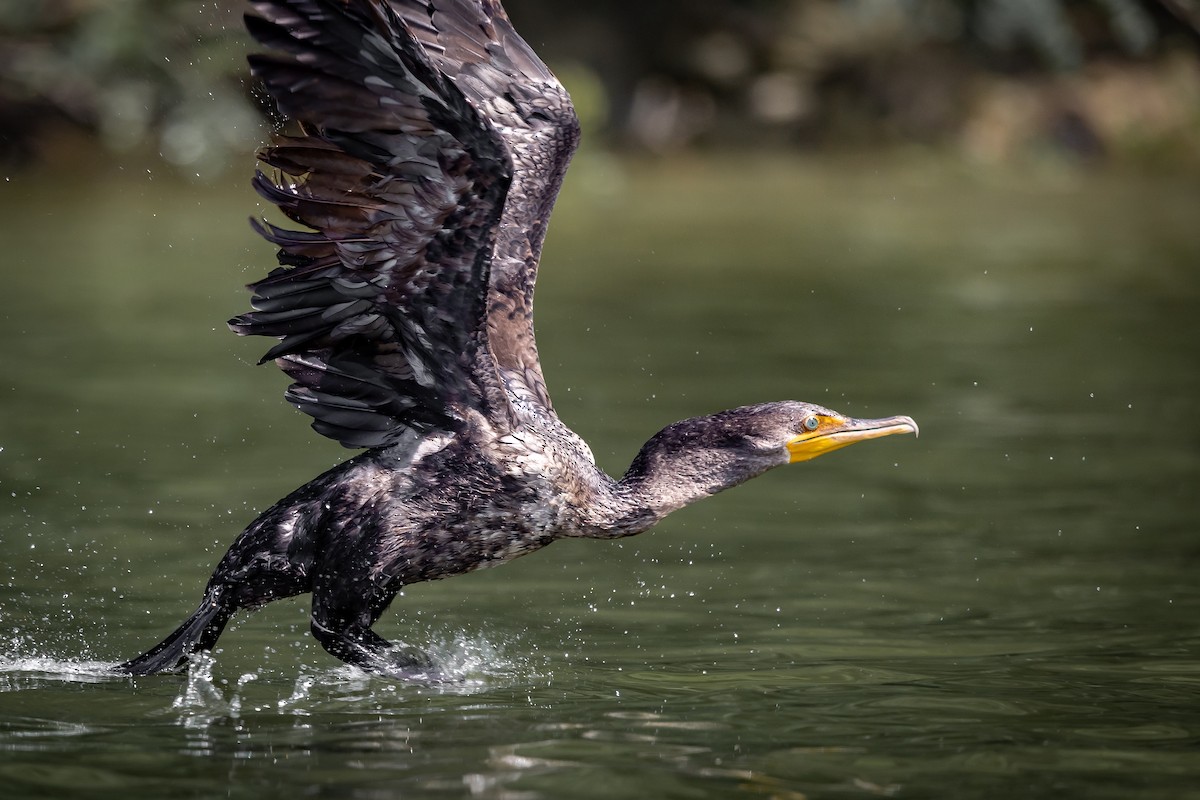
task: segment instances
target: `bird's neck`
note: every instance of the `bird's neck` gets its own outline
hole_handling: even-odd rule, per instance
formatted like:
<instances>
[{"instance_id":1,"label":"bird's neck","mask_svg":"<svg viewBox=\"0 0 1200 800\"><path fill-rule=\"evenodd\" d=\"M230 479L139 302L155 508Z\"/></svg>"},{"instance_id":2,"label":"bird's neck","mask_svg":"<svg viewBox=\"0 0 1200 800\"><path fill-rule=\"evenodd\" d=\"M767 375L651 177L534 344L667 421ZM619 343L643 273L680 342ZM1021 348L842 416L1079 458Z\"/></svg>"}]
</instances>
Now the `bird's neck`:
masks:
<instances>
[{"instance_id":1,"label":"bird's neck","mask_svg":"<svg viewBox=\"0 0 1200 800\"><path fill-rule=\"evenodd\" d=\"M773 457L751 458L728 449L711 446L712 428L708 418L694 418L668 427L646 443L620 480L606 480L597 493L592 508L595 514L580 534L592 537L613 538L637 534L649 528L670 513L763 473L780 462Z\"/></svg>"}]
</instances>

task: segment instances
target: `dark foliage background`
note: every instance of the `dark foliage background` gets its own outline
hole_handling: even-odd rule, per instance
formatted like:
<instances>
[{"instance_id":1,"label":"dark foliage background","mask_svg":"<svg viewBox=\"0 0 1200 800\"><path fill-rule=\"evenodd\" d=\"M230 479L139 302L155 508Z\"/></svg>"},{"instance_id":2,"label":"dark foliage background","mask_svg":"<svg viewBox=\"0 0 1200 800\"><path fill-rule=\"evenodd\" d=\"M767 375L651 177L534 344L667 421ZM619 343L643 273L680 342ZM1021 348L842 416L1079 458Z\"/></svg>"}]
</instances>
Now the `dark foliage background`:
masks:
<instances>
[{"instance_id":1,"label":"dark foliage background","mask_svg":"<svg viewBox=\"0 0 1200 800\"><path fill-rule=\"evenodd\" d=\"M1048 151L1088 161L1114 160L1195 165L1200 158L1200 1L1190 0L659 0L564 3L553 0L508 0L509 15L571 88L593 142L657 152L697 146L869 147L913 143L956 150L992 162ZM0 4L0 157L16 165L134 151L155 153L186 171L210 172L261 141L263 124L243 67L247 43L239 20L246 4L177 0L29 0Z\"/></svg>"}]
</instances>

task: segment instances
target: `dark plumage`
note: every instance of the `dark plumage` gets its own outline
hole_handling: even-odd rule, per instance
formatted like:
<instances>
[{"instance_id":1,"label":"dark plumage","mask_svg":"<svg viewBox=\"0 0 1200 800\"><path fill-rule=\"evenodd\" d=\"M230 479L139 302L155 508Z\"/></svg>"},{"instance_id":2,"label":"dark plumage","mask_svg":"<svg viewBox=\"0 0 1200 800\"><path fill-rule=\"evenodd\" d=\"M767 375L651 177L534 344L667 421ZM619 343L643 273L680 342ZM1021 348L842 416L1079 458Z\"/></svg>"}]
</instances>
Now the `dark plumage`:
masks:
<instances>
[{"instance_id":1,"label":"dark plumage","mask_svg":"<svg viewBox=\"0 0 1200 800\"><path fill-rule=\"evenodd\" d=\"M347 446L368 449L280 500L244 530L216 567L197 611L161 644L118 668L135 675L178 670L194 651L211 649L233 612L311 591L313 632L331 654L365 669L403 675L414 666L370 629L402 586L501 563L568 536L617 537L641 532L675 509L779 466L868 438L917 430L911 419L855 420L798 401L754 405L675 423L650 439L618 482L596 468L587 445L557 419L545 387L533 337L531 299L546 223L579 134L577 120L564 88L514 30L495 0L256 0L246 25L270 53L251 57L252 70L292 126L259 154L269 170L255 176L254 187L304 230L255 223L262 235L278 246L280 267L252 286L254 310L229 322L234 332L279 338L266 355L293 379L286 398L314 418L313 428Z\"/></svg>"}]
</instances>

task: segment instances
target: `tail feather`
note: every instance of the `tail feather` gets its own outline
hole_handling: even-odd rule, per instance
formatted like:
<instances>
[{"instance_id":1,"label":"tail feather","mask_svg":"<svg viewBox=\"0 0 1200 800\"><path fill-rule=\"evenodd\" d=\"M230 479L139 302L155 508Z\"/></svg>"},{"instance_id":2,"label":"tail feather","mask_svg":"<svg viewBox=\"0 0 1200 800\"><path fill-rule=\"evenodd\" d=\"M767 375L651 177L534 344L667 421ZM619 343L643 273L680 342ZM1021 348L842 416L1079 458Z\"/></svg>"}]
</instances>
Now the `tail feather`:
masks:
<instances>
[{"instance_id":1,"label":"tail feather","mask_svg":"<svg viewBox=\"0 0 1200 800\"><path fill-rule=\"evenodd\" d=\"M201 650L211 650L232 615L233 609L221 604L214 594L207 594L195 612L164 640L143 654L115 667L116 671L132 675L145 675L181 671L186 665L191 654Z\"/></svg>"}]
</instances>

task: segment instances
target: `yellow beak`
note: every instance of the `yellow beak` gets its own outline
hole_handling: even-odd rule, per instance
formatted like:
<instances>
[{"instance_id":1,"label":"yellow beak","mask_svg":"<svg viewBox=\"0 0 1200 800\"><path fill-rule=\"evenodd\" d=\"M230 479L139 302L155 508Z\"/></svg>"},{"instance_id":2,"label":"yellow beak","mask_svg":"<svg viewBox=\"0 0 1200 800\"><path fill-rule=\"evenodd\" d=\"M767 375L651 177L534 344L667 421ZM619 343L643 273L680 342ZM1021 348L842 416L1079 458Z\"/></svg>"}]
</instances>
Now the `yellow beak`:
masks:
<instances>
[{"instance_id":1,"label":"yellow beak","mask_svg":"<svg viewBox=\"0 0 1200 800\"><path fill-rule=\"evenodd\" d=\"M903 433L919 434L919 429L915 421L906 415L879 419L858 419L829 416L820 416L818 428L800 434L789 440L786 445L789 452L789 463L806 461L840 448L862 441Z\"/></svg>"}]
</instances>

